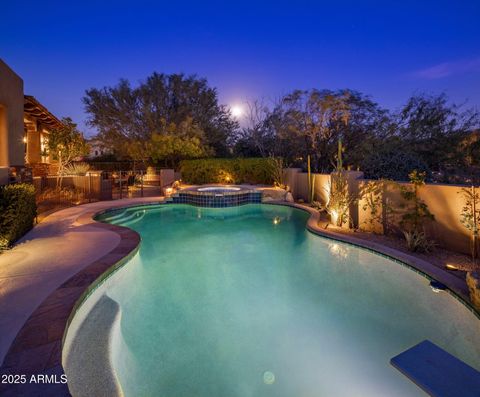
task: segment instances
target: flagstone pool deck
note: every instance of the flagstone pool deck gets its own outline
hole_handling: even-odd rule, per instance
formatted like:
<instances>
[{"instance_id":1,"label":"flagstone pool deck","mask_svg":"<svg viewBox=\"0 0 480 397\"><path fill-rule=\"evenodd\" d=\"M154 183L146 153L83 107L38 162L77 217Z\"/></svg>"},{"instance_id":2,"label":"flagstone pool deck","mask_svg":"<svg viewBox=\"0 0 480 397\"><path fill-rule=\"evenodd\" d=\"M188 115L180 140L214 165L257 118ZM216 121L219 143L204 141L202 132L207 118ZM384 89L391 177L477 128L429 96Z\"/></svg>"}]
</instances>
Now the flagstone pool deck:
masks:
<instances>
[{"instance_id":1,"label":"flagstone pool deck","mask_svg":"<svg viewBox=\"0 0 480 397\"><path fill-rule=\"evenodd\" d=\"M134 230L114 225L100 223L93 220L95 214L107 209L163 202L161 196L93 203L69 208L51 214L20 240L14 248L0 254L0 363L0 374L63 374L61 363L61 343L68 319L76 302L90 285L105 271L136 252L141 238ZM308 211L311 215L306 226L311 232L332 239L345 242L378 252L445 284L461 300L468 302L468 290L463 280L423 260L377 243L341 234L324 228L320 220L319 213L311 208L303 205L283 202L270 202L276 204L288 205ZM69 395L66 385L30 385L0 385L0 395L5 396L29 395L54 396Z\"/></svg>"}]
</instances>

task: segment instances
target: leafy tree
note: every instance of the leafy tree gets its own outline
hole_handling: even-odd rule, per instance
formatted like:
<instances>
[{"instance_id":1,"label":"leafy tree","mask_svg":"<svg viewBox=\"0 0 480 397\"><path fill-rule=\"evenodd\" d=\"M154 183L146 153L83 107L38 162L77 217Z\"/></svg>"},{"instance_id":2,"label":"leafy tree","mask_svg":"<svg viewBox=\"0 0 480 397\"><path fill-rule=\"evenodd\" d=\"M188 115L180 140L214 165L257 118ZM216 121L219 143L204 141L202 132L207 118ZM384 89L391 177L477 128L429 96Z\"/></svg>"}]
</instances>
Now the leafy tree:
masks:
<instances>
[{"instance_id":1,"label":"leafy tree","mask_svg":"<svg viewBox=\"0 0 480 397\"><path fill-rule=\"evenodd\" d=\"M47 148L49 153L58 164L58 172L59 178L57 184L61 186L62 175L63 176L66 168L74 159L88 154L89 148L87 143L81 132L77 129L77 125L73 122L71 118L67 117L62 119L62 126L51 131L48 138Z\"/></svg>"},{"instance_id":2,"label":"leafy tree","mask_svg":"<svg viewBox=\"0 0 480 397\"><path fill-rule=\"evenodd\" d=\"M344 142L346 163L350 165L358 165L364 152L374 146L374 139L382 137L390 133L391 125L387 112L383 110L375 103L368 98L357 92L348 90L335 91L314 89L310 91L295 91L283 97L274 109L268 120L269 125L275 132L277 140L275 146L283 157L294 163L300 159L306 159L309 154L312 160L312 168L316 171L327 172L332 169L338 143L340 139Z\"/></svg>"},{"instance_id":3,"label":"leafy tree","mask_svg":"<svg viewBox=\"0 0 480 397\"><path fill-rule=\"evenodd\" d=\"M130 155L123 145L124 142L144 142L149 140L153 134L161 132L165 125L173 124L178 125L189 118L202 130L201 145L208 146L219 156L228 154L228 146L238 127L237 122L232 119L229 111L226 107L219 104L216 90L208 86L207 81L193 76L186 77L182 74L173 74L169 75L154 73L134 89L127 80L120 80L117 86L100 89L93 88L87 91L83 100L86 110L89 115L89 124L99 130L98 138L106 145L113 148L121 155L129 157Z\"/></svg>"},{"instance_id":4,"label":"leafy tree","mask_svg":"<svg viewBox=\"0 0 480 397\"><path fill-rule=\"evenodd\" d=\"M443 94L433 96L422 94L412 96L397 116L398 136L402 139L404 146L408 148L424 161L430 170L444 176L459 168L464 168L464 153L457 150L462 140L472 133L473 129L479 125L480 119L479 113L473 109L463 110L463 107L455 104L449 104L447 96Z\"/></svg>"},{"instance_id":5,"label":"leafy tree","mask_svg":"<svg viewBox=\"0 0 480 397\"><path fill-rule=\"evenodd\" d=\"M167 165L174 167L177 166L180 160L197 158L210 155L212 150L207 146L202 145L203 132L198 125L193 122L192 118L188 118L179 124L171 123L168 125L164 126L162 133L154 133L148 142L148 153L151 159L155 162L163 162Z\"/></svg>"}]
</instances>

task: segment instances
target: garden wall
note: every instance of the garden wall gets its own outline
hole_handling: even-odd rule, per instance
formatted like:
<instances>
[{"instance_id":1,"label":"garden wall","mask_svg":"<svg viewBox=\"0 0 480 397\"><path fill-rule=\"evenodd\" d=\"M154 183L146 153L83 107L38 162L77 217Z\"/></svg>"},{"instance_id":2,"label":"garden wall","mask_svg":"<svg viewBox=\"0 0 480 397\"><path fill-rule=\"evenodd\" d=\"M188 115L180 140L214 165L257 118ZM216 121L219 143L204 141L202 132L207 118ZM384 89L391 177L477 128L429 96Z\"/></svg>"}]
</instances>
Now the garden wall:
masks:
<instances>
[{"instance_id":1,"label":"garden wall","mask_svg":"<svg viewBox=\"0 0 480 397\"><path fill-rule=\"evenodd\" d=\"M470 254L470 239L468 231L460 222L460 215L465 202L460 192L462 186L454 185L427 184L419 189L419 197L427 204L430 211L435 217L435 221L426 226L426 230L429 236L436 241L438 245L461 253ZM388 206L396 209L401 213L402 200L399 189L392 185L388 185L382 189L382 200L379 210L379 219L373 219L368 208L364 211L365 199L362 195L363 188L369 182L378 184L378 181L368 181L362 178L363 174L358 172L347 171L351 190L359 195L359 202L350 212L355 225L364 230L382 233L388 216L390 222L395 222L395 215L389 214L386 209L386 201ZM308 175L297 169L286 169L286 182L291 188L295 200L302 199L308 202ZM316 200L325 203L330 176L329 174L315 174L315 184ZM408 185L408 183L399 183L399 185Z\"/></svg>"}]
</instances>

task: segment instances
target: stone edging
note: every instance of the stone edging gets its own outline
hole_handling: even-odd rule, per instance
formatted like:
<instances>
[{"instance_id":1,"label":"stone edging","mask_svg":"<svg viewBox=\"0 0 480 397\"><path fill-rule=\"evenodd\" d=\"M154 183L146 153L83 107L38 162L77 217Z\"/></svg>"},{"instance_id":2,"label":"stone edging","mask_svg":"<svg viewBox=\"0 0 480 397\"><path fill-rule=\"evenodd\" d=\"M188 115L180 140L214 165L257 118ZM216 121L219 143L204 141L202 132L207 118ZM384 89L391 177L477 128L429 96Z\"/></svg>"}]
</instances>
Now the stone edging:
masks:
<instances>
[{"instance_id":1,"label":"stone edging","mask_svg":"<svg viewBox=\"0 0 480 397\"><path fill-rule=\"evenodd\" d=\"M111 231L120 236L120 242L115 248L71 277L48 296L32 313L16 336L8 351L0 370L0 374L25 375L52 374L59 376L64 373L61 364L62 341L71 316L84 294L88 292L97 279L104 273L123 264L138 251L141 238L138 233L128 228L111 224L97 222L93 218L99 211L84 212L74 222L79 225L87 225ZM14 395L27 395L32 388L30 384L18 384L14 385L0 384L0 394L9 391ZM69 395L66 384L58 384L50 392L42 395Z\"/></svg>"}]
</instances>

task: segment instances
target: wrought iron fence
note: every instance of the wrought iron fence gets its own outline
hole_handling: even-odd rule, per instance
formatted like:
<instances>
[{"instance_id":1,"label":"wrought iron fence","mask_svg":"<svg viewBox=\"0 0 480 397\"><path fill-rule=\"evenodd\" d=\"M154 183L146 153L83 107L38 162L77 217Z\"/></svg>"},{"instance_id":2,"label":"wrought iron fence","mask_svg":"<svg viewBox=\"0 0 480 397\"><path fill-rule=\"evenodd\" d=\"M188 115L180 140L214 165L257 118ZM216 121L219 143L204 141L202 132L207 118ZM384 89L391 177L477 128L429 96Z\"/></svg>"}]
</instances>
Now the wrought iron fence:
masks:
<instances>
[{"instance_id":1,"label":"wrought iron fence","mask_svg":"<svg viewBox=\"0 0 480 397\"><path fill-rule=\"evenodd\" d=\"M162 196L163 190L174 182L175 172L169 169L159 169L155 170L149 169L148 173L142 170L134 171L110 171L90 172L86 175L33 177L33 183L36 189L38 210L40 214L52 211L62 207L77 205L96 201L113 200L128 198Z\"/></svg>"}]
</instances>

